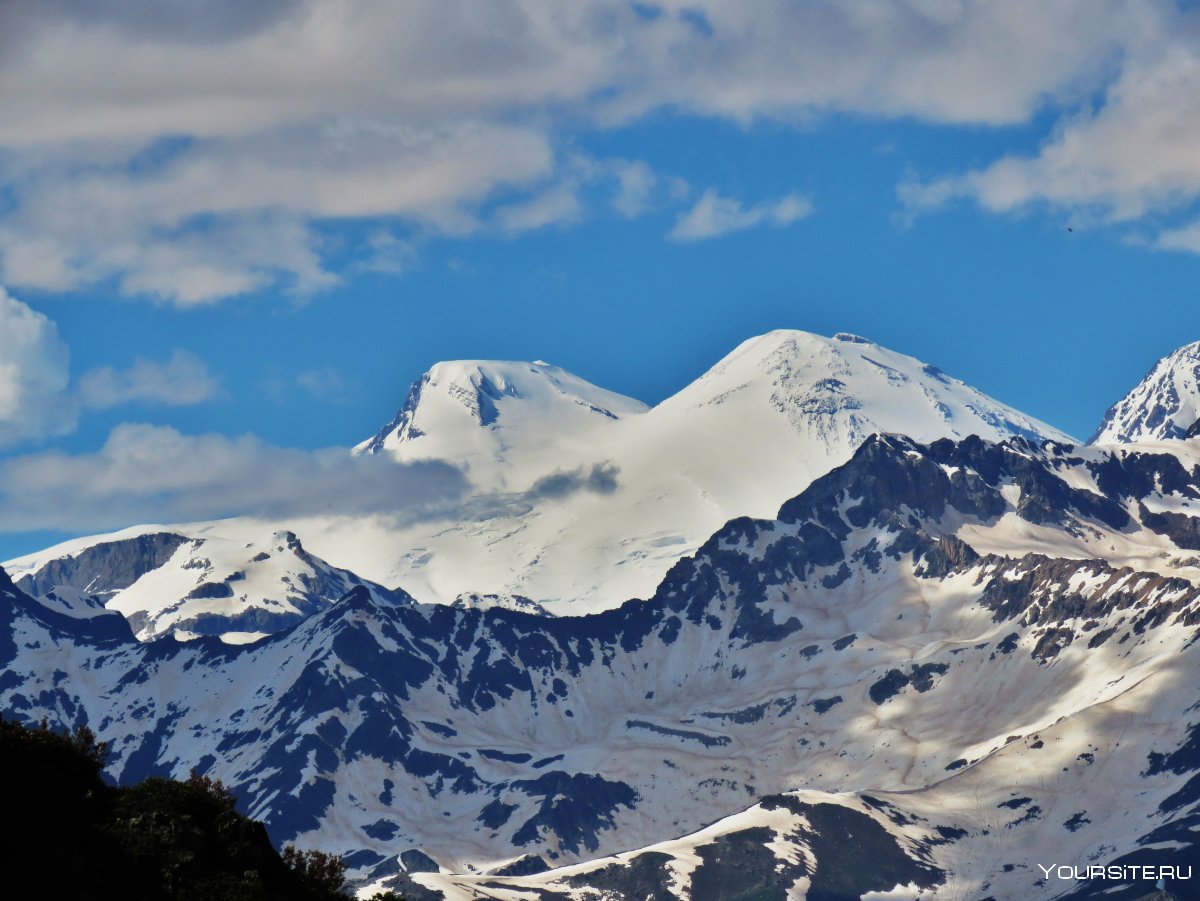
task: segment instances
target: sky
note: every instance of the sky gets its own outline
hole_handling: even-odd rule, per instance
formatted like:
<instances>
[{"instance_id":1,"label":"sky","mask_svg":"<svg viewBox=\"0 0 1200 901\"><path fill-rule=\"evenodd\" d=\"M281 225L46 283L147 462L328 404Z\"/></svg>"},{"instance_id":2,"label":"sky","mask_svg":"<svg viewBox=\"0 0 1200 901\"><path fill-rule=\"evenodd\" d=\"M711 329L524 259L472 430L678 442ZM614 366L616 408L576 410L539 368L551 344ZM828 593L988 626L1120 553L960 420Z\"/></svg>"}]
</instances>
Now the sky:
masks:
<instances>
[{"instance_id":1,"label":"sky","mask_svg":"<svg viewBox=\"0 0 1200 901\"><path fill-rule=\"evenodd\" d=\"M0 6L0 559L89 531L244 512L297 512L294 487L370 507L381 479L417 504L465 490L450 472L369 473L342 452L388 421L419 374L441 359L543 359L651 404L682 388L745 338L777 328L853 332L924 360L1081 439L1158 358L1200 334L1200 9L1150 0L1014 0L1001 4L943 0L614 2L346 0L111 0L10 0Z\"/></svg>"}]
</instances>

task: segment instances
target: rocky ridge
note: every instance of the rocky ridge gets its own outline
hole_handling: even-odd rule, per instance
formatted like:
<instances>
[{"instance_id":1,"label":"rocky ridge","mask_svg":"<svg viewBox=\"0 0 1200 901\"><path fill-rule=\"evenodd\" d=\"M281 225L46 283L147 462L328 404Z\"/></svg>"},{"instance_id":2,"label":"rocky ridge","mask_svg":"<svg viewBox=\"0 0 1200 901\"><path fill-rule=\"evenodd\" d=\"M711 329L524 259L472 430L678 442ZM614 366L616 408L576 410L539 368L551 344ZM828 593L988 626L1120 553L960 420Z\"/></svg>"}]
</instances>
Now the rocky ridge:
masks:
<instances>
[{"instance_id":1,"label":"rocky ridge","mask_svg":"<svg viewBox=\"0 0 1200 901\"><path fill-rule=\"evenodd\" d=\"M68 617L7 585L0 646L5 672L0 700L24 718L90 723L116 750L113 775L122 780L199 770L229 783L275 838L344 853L362 879L419 897L584 897L602 889L621 897L699 897L734 878L763 879L763 896L851 897L890 889L848 878L873 874L925 897L1049 897L1061 890L1036 878L1047 846L1069 859L1105 863L1194 860L1197 791L1195 668L1200 607L1190 523L1200 496L1200 462L1192 446L1091 448L1021 439L920 442L879 435L767 519L734 519L673 568L652 596L592 615L548 617L509 609L430 606L360 587L286 632L242 649L211 640L137 642L119 622ZM853 853L837 837L861 835Z\"/></svg>"}]
</instances>

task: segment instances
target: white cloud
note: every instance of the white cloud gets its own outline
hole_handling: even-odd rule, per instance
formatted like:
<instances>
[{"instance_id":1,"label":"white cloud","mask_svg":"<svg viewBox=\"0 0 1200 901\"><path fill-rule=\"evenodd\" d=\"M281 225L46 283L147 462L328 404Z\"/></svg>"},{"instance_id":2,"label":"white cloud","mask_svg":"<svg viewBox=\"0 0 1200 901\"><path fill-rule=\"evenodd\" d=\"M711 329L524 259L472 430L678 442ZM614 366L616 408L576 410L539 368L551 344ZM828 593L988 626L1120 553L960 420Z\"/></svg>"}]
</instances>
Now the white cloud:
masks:
<instances>
[{"instance_id":1,"label":"white cloud","mask_svg":"<svg viewBox=\"0 0 1200 901\"><path fill-rule=\"evenodd\" d=\"M692 208L679 216L668 236L672 240L680 242L692 242L711 238L764 225L783 227L810 215L814 208L808 199L792 193L779 199L747 207L738 199L721 196L715 189L709 188Z\"/></svg>"},{"instance_id":2,"label":"white cloud","mask_svg":"<svg viewBox=\"0 0 1200 901\"><path fill-rule=\"evenodd\" d=\"M589 207L606 203L623 218L634 219L679 203L687 197L689 186L683 179L658 174L644 161L614 157L599 159L576 153L558 163L559 180L531 197L501 205L490 212L489 219L505 233L514 234L548 227L574 224L586 218Z\"/></svg>"},{"instance_id":3,"label":"white cloud","mask_svg":"<svg viewBox=\"0 0 1200 901\"><path fill-rule=\"evenodd\" d=\"M965 173L902 184L900 198L913 211L933 209L958 199L969 199L990 212L1009 213L1040 205L1068 213L1077 224L1130 223L1149 218L1151 227L1200 200L1200 44L1200 22L1194 14L1179 19L1146 21L1127 38L1125 60L1095 106L1063 119L1048 140L1032 155L1009 155ZM1195 225L1186 224L1168 226L1146 244L1166 249L1199 250Z\"/></svg>"},{"instance_id":4,"label":"white cloud","mask_svg":"<svg viewBox=\"0 0 1200 901\"><path fill-rule=\"evenodd\" d=\"M1023 122L1048 103L1075 100L1092 87L1137 22L1157 15L1156 4L1132 4L1116 0L1009 0L1003 3L979 3L962 0L885 0L870 2L763 0L735 4L720 0L666 0L660 27L641 37L633 64L643 66L626 91L617 94L610 104L622 114L668 106L745 121L764 116L803 120L824 112L843 111L887 117L910 116L930 122L1004 124Z\"/></svg>"},{"instance_id":5,"label":"white cloud","mask_svg":"<svg viewBox=\"0 0 1200 901\"><path fill-rule=\"evenodd\" d=\"M139 357L128 369L118 370L110 366L103 366L88 371L79 380L78 395L83 406L93 409L105 409L129 403L140 403L173 406L194 405L210 399L218 392L219 383L200 358L189 352L176 349L164 364Z\"/></svg>"},{"instance_id":6,"label":"white cloud","mask_svg":"<svg viewBox=\"0 0 1200 901\"><path fill-rule=\"evenodd\" d=\"M102 365L83 374L75 385L71 385L69 348L62 339L54 322L0 288L0 447L72 433L82 410L106 409L130 403L177 406L196 404L213 398L220 384L199 357L177 348L164 363L138 357L126 370Z\"/></svg>"},{"instance_id":7,"label":"white cloud","mask_svg":"<svg viewBox=\"0 0 1200 901\"><path fill-rule=\"evenodd\" d=\"M611 158L595 164L603 176L615 182L615 190L611 199L612 208L625 219L632 219L677 205L687 199L692 189L685 179L657 173L645 161Z\"/></svg>"},{"instance_id":8,"label":"white cloud","mask_svg":"<svg viewBox=\"0 0 1200 901\"><path fill-rule=\"evenodd\" d=\"M319 236L321 223L338 219L383 219L390 230L466 234L488 225L515 232L585 218L588 200L567 147L574 132L619 123L661 109L751 122L764 116L797 123L838 111L943 123L1020 124L1042 109L1071 109L1118 72L1133 113L1138 90L1159 91L1152 79L1139 87L1135 70L1183 30L1169 4L1115 0L1013 0L997 4L952 0L877 0L873 2L665 0L648 16L623 0L502 0L480 5L458 0L405 0L381 5L355 0L215 0L199 15L191 3L124 0L99 5L63 0L0 3L0 92L6 99L0 130L0 175L11 201L0 219L0 276L13 285L67 291L113 278L122 291L187 305L281 285L308 292L337 283ZM1145 164L1125 151L1093 167L1071 147L1041 158L937 189L944 194L972 192L992 208L1006 208L1062 185L1063 203L1086 202L1098 192L1131 216L1168 196L1173 177L1167 162L1146 188L1120 184ZM635 165L620 172L612 206L625 217L644 213L663 178ZM1183 133L1171 147L1194 148L1193 136Z\"/></svg>"},{"instance_id":9,"label":"white cloud","mask_svg":"<svg viewBox=\"0 0 1200 901\"><path fill-rule=\"evenodd\" d=\"M127 164L80 167L53 162L25 171L15 184L18 208L0 221L0 278L16 286L54 290L74 289L114 276L124 293L151 295L182 305L194 305L256 290L282 279L304 292L336 284L337 277L325 268L311 223L318 220L399 216L429 228L453 233L473 230L477 221L469 205L481 202L498 186L529 184L552 171L552 155L544 136L520 127L475 124L429 130L343 124L244 142L204 141L156 165L153 172L131 173Z\"/></svg>"},{"instance_id":10,"label":"white cloud","mask_svg":"<svg viewBox=\"0 0 1200 901\"><path fill-rule=\"evenodd\" d=\"M12 297L0 287L0 446L65 433L73 430L75 423L74 405L66 393L69 378L69 351L51 320Z\"/></svg>"},{"instance_id":11,"label":"white cloud","mask_svg":"<svg viewBox=\"0 0 1200 901\"><path fill-rule=\"evenodd\" d=\"M417 265L419 256L413 242L403 239L384 229L378 229L371 232L366 239L368 254L354 266L358 271L397 275L405 273Z\"/></svg>"},{"instance_id":12,"label":"white cloud","mask_svg":"<svg viewBox=\"0 0 1200 901\"><path fill-rule=\"evenodd\" d=\"M568 184L559 184L525 201L500 207L493 215L500 228L509 233L518 233L542 228L552 225L566 224L579 219L582 215L582 207L574 187Z\"/></svg>"},{"instance_id":13,"label":"white cloud","mask_svg":"<svg viewBox=\"0 0 1200 901\"><path fill-rule=\"evenodd\" d=\"M217 435L186 436L171 428L129 423L115 428L102 448L94 453L72 455L53 450L0 461L0 529L22 531L34 529L97 530L146 521L188 521L235 515L275 517L303 516L336 510L339 514L388 513L403 517L432 516L454 508L468 490L463 472L442 463L397 464L384 456L353 456L340 449L313 452L275 447L251 436L232 439Z\"/></svg>"},{"instance_id":14,"label":"white cloud","mask_svg":"<svg viewBox=\"0 0 1200 901\"><path fill-rule=\"evenodd\" d=\"M145 17L146 0L117 0L100 13L75 3L20 3L6 12L8 79L23 78L25 90L11 93L0 141L13 146L85 140L147 140L163 135L244 136L331 116L398 122L492 119L506 113L569 107L630 115L667 105L738 119L837 110L955 122L1021 122L1053 96L1076 96L1141 22L1158 16L1159 5L1115 0L1011 0L1000 5L960 0L880 0L876 2L761 0L735 4L719 0L663 0L657 16L641 16L622 0L585 0L567 5L549 0L498 0L483 7L457 0L274 2L271 15L247 15L227 1L205 16L164 16L155 30L132 25Z\"/></svg>"},{"instance_id":15,"label":"white cloud","mask_svg":"<svg viewBox=\"0 0 1200 901\"><path fill-rule=\"evenodd\" d=\"M1200 253L1200 221L1194 221L1180 227L1161 231L1152 243L1154 247L1161 250L1180 251L1195 253Z\"/></svg>"},{"instance_id":16,"label":"white cloud","mask_svg":"<svg viewBox=\"0 0 1200 901\"><path fill-rule=\"evenodd\" d=\"M658 185L659 179L647 164L641 161L619 161L615 166L615 173L618 183L618 190L613 200L613 206L624 218L636 218L649 210L653 193Z\"/></svg>"}]
</instances>

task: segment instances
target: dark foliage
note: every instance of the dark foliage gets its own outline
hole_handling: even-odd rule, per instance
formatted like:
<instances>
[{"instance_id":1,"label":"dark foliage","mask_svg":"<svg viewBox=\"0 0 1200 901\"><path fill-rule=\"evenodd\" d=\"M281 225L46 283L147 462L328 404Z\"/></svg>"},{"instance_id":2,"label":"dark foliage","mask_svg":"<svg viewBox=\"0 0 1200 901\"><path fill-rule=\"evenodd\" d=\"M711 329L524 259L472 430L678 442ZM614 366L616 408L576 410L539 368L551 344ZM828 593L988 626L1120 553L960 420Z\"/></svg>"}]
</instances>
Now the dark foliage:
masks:
<instances>
[{"instance_id":1,"label":"dark foliage","mask_svg":"<svg viewBox=\"0 0 1200 901\"><path fill-rule=\"evenodd\" d=\"M341 890L345 882L345 867L340 857L323 853L317 850L300 850L292 845L287 845L282 852L282 859L287 867L309 884L323 889L328 892L335 893Z\"/></svg>"},{"instance_id":2,"label":"dark foliage","mask_svg":"<svg viewBox=\"0 0 1200 901\"><path fill-rule=\"evenodd\" d=\"M339 857L289 848L282 857L273 849L263 825L236 812L234 795L218 780L195 774L184 783L153 777L130 787L114 788L99 778L108 750L85 725L66 735L53 732L45 724L32 728L0 718L0 795L4 800L8 838L0 846L0 866L5 874L5 896L110 901L343 901L344 868Z\"/></svg>"}]
</instances>

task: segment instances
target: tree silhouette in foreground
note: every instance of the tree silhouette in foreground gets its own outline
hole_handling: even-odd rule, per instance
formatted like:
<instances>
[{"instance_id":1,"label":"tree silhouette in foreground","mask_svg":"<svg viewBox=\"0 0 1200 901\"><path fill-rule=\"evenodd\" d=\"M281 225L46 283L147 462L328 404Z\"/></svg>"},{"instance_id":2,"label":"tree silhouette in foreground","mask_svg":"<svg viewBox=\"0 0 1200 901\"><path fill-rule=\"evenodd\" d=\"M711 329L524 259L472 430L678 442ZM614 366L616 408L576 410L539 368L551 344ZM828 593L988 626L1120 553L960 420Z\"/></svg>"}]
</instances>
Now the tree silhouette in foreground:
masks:
<instances>
[{"instance_id":1,"label":"tree silhouette in foreground","mask_svg":"<svg viewBox=\"0 0 1200 901\"><path fill-rule=\"evenodd\" d=\"M53 732L46 724L31 728L0 717L0 789L10 838L0 845L5 898L52 898L111 901L345 901L345 868L338 856L287 847L282 856L273 848L263 825L236 812L234 795L219 781L197 774L182 782L154 777L128 787L108 787L100 777L109 749L85 725L66 735Z\"/></svg>"}]
</instances>

